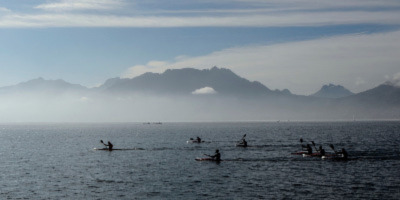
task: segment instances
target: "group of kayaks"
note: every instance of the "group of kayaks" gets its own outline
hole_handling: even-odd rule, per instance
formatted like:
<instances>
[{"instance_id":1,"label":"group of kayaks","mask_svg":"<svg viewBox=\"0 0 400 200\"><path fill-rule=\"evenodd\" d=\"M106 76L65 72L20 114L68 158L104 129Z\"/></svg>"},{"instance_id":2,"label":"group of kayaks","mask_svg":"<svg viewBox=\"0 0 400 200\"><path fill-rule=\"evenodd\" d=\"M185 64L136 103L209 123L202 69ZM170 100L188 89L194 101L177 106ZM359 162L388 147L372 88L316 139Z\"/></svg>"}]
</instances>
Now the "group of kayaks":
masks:
<instances>
[{"instance_id":1,"label":"group of kayaks","mask_svg":"<svg viewBox=\"0 0 400 200\"><path fill-rule=\"evenodd\" d=\"M314 148L315 152L313 152L313 149L310 144L304 145L303 143L303 139L301 138L300 140L302 148L302 150L300 151L294 152L290 154L295 155L299 155L306 158L307 157L312 157L324 159L336 160L345 161L349 160L347 151L343 148L339 151L336 151L332 143L328 146L334 151L334 153L328 153L323 149L321 144L317 150L315 143L312 140L311 143ZM238 147L248 147L246 139L245 141L246 134L236 143L237 148ZM211 155L203 154L209 157L203 158L197 158L194 160L199 161L220 161L222 160L217 160L215 159L215 155L213 156L209 156ZM198 137L195 139L192 138L186 142L190 143L200 143L204 142ZM219 154L218 150L215 152Z\"/></svg>"},{"instance_id":2,"label":"group of kayaks","mask_svg":"<svg viewBox=\"0 0 400 200\"><path fill-rule=\"evenodd\" d=\"M304 157L318 157L322 159L329 159L338 160L342 160L344 161L349 159L347 151L343 148L339 151L336 151L333 145L333 144L328 145L330 146L330 148L335 152L333 153L328 153L323 149L321 144L317 150L315 143L312 140L311 143L314 148L316 152L313 152L313 149L310 144L304 145L303 142L304 142L302 138L300 138L301 148L302 146L302 151L294 152L290 154L295 155L300 155Z\"/></svg>"},{"instance_id":3,"label":"group of kayaks","mask_svg":"<svg viewBox=\"0 0 400 200\"><path fill-rule=\"evenodd\" d=\"M302 150L290 154L295 155L299 155L303 157L314 157L323 159L342 160L344 161L349 160L347 151L343 147L340 151L336 151L332 144L329 145L334 152L335 153L326 153L321 144L317 150L316 146L313 140L311 143L314 148L315 152L313 152L313 149L310 144L303 145L304 140L301 137L300 140ZM217 162L221 161L220 156L219 150L217 148L214 155L203 154L208 157L202 158L196 158L195 161L217 161ZM108 148L99 148L101 149L93 148L96 150L104 150L108 151L119 150L145 150L141 148L125 149L114 149L112 144L109 140L108 143L104 143L103 140L99 141ZM248 147L247 141L245 140L246 134L244 134L241 140L239 140L234 146L241 147ZM202 143L206 142L199 137L194 138L196 139L191 138L186 143Z\"/></svg>"},{"instance_id":4,"label":"group of kayaks","mask_svg":"<svg viewBox=\"0 0 400 200\"><path fill-rule=\"evenodd\" d=\"M220 154L218 148L215 152L215 154L211 156L212 155L204 154L208 157L202 158L195 158L196 161L213 161L218 162L223 161L220 158ZM242 138L235 144L235 146L240 147L248 147L246 139L245 141L246 134L244 134ZM201 143L205 142L198 137L196 139L190 138L191 139L186 142L188 143Z\"/></svg>"}]
</instances>

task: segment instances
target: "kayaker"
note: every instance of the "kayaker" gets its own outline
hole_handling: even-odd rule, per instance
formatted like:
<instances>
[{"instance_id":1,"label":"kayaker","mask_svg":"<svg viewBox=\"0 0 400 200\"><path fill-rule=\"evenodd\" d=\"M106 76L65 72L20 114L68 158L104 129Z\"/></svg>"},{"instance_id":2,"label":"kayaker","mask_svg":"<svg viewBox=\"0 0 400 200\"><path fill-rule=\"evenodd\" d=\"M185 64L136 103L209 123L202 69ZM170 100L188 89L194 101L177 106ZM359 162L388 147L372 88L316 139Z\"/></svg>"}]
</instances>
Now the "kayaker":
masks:
<instances>
[{"instance_id":1,"label":"kayaker","mask_svg":"<svg viewBox=\"0 0 400 200\"><path fill-rule=\"evenodd\" d=\"M108 147L108 150L111 151L113 150L113 144L109 141L108 140L108 144L104 144L103 142L103 144Z\"/></svg>"},{"instance_id":2,"label":"kayaker","mask_svg":"<svg viewBox=\"0 0 400 200\"><path fill-rule=\"evenodd\" d=\"M201 138L197 137L197 142L200 143L201 143Z\"/></svg>"},{"instance_id":3,"label":"kayaker","mask_svg":"<svg viewBox=\"0 0 400 200\"><path fill-rule=\"evenodd\" d=\"M221 156L218 149L216 149L215 154L212 156L210 157L212 158L216 161L221 161Z\"/></svg>"},{"instance_id":4,"label":"kayaker","mask_svg":"<svg viewBox=\"0 0 400 200\"><path fill-rule=\"evenodd\" d=\"M244 138L242 141L243 146L246 147L247 147L247 142Z\"/></svg>"},{"instance_id":5,"label":"kayaker","mask_svg":"<svg viewBox=\"0 0 400 200\"><path fill-rule=\"evenodd\" d=\"M319 149L320 156L325 156L325 151L320 144Z\"/></svg>"},{"instance_id":6,"label":"kayaker","mask_svg":"<svg viewBox=\"0 0 400 200\"><path fill-rule=\"evenodd\" d=\"M314 152L313 151L310 145L308 144L306 145L307 153L308 154L310 155Z\"/></svg>"},{"instance_id":7,"label":"kayaker","mask_svg":"<svg viewBox=\"0 0 400 200\"><path fill-rule=\"evenodd\" d=\"M343 148L342 147L340 154L341 154L343 159L348 159L348 155L347 151Z\"/></svg>"}]
</instances>

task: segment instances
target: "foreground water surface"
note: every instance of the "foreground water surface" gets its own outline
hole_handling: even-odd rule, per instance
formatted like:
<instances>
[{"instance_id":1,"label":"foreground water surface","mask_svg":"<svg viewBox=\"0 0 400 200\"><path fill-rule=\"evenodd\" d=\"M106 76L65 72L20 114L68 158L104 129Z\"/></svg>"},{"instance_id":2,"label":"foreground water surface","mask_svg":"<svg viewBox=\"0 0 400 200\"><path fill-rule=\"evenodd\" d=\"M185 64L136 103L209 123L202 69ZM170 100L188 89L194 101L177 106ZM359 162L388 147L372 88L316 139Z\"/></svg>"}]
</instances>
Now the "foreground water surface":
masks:
<instances>
[{"instance_id":1,"label":"foreground water surface","mask_svg":"<svg viewBox=\"0 0 400 200\"><path fill-rule=\"evenodd\" d=\"M285 199L400 199L400 122L391 122L319 122L249 123L173 123L153 124L129 123L82 124L0 124L0 199ZM314 140L317 145L322 145L327 152L332 152L328 144L333 144L336 149L346 148L352 160L344 161L321 160L320 158L306 158L290 154L300 150L300 138L309 143ZM194 161L196 157L206 157L202 154L213 154L218 147L224 161L219 163ZM103 148L100 139L106 141L110 140L117 148L138 150L112 151L98 151L93 148ZM250 146L246 148L235 147L235 143L245 135ZM188 138L198 136L207 141L201 144L187 144Z\"/></svg>"}]
</instances>

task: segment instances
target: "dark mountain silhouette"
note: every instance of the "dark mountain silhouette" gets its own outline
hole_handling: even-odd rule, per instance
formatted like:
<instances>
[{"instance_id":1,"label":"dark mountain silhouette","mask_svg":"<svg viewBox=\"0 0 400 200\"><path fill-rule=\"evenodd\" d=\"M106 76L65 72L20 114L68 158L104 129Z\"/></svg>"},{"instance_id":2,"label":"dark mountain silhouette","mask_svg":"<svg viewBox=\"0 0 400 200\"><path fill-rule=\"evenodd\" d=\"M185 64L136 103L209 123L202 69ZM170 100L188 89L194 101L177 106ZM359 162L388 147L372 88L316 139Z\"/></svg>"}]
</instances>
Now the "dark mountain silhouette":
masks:
<instances>
[{"instance_id":1,"label":"dark mountain silhouette","mask_svg":"<svg viewBox=\"0 0 400 200\"><path fill-rule=\"evenodd\" d=\"M161 74L151 73L146 73L140 76L130 79L125 79L115 78L107 80L99 89L104 91L117 93L120 92L135 92L161 94L167 94L174 95L178 94L185 95L191 95L193 91L206 87L211 87L220 95L249 96L282 95L287 95L291 93L287 90L281 91L273 91L257 81L252 82L240 77L228 69L214 67L210 69L199 70L191 68L168 70Z\"/></svg>"},{"instance_id":2,"label":"dark mountain silhouette","mask_svg":"<svg viewBox=\"0 0 400 200\"><path fill-rule=\"evenodd\" d=\"M354 94L352 92L340 85L328 84L330 85L325 85L317 92L309 96L311 96L325 98L338 98L350 96Z\"/></svg>"}]
</instances>

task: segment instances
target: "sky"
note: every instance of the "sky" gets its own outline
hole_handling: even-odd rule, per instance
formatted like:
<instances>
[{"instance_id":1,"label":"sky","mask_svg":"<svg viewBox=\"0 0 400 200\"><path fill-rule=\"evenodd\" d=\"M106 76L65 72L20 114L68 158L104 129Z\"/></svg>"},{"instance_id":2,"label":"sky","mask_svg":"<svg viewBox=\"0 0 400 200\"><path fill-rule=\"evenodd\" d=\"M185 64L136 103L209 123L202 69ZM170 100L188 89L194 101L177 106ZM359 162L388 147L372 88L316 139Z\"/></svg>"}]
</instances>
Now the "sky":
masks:
<instances>
[{"instance_id":1,"label":"sky","mask_svg":"<svg viewBox=\"0 0 400 200\"><path fill-rule=\"evenodd\" d=\"M59 79L89 87L99 86L108 79L116 77L132 78L146 72L161 73L167 69L191 68L208 69L214 66L230 69L238 75L251 81L258 81L271 89L288 89L295 94L309 95L317 91L325 84L340 84L354 92L362 92L383 83L400 77L400 0L284 0L152 0L140 1L128 0L0 0L0 87L15 84L39 77L52 80Z\"/></svg>"}]
</instances>

